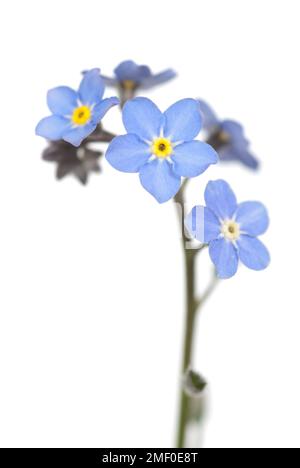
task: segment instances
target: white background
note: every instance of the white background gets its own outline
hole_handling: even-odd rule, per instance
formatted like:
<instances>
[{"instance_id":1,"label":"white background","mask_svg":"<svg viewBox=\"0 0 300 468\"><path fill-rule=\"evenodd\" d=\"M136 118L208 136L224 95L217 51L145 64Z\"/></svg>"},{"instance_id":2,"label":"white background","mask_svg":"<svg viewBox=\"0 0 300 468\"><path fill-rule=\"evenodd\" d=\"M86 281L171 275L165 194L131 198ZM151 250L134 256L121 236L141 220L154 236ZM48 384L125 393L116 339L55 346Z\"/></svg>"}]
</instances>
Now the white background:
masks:
<instances>
[{"instance_id":1,"label":"white background","mask_svg":"<svg viewBox=\"0 0 300 468\"><path fill-rule=\"evenodd\" d=\"M104 160L102 176L93 176L85 188L71 178L58 183L54 178L54 166L39 159L46 142L34 135L35 123L46 114L46 89L62 84L78 87L81 70L98 66L108 75L119 61L130 58L150 65L156 72L171 66L179 72L178 79L146 94L163 109L182 97L202 97L209 101L222 117L236 118L244 124L253 149L263 162L260 174L254 174L238 165L219 165L191 182L188 208L202 201L206 181L222 177L230 182L240 200L259 199L269 207L272 224L264 240L272 254L272 266L261 274L241 268L234 279L223 282L202 313L197 334L196 366L208 380L210 408L204 436L205 448L300 447L299 300L299 171L300 167L299 98L299 45L300 41L298 1L259 0L121 1L13 0L0 5L1 77L0 100L1 142L0 195L1 202L0 259L0 445L4 447L171 447L174 437L183 319L182 257L173 202L161 206L139 185L138 176L116 172ZM120 133L123 129L117 107L105 119L106 127ZM209 267L207 253L203 253L199 287L204 285L205 270Z\"/></svg>"}]
</instances>

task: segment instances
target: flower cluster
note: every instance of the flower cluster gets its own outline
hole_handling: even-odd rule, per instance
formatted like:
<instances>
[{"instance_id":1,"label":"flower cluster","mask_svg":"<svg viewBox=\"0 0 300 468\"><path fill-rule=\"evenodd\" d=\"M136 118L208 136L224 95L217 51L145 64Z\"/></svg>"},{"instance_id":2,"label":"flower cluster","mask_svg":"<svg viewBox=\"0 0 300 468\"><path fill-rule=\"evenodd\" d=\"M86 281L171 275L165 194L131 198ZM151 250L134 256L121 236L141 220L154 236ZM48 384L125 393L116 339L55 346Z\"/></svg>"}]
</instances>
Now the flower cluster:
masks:
<instances>
[{"instance_id":1,"label":"flower cluster","mask_svg":"<svg viewBox=\"0 0 300 468\"><path fill-rule=\"evenodd\" d=\"M106 152L106 160L117 170L129 173L139 173L141 185L161 204L173 198L181 188L182 178L197 177L220 160L227 161L236 160L253 169L258 168L258 161L249 151L249 143L244 136L242 125L230 120L220 121L206 102L187 97L175 103L162 113L154 102L144 97L133 98L137 89L145 89L173 78L176 72L169 69L154 76L148 66L140 66L131 61L124 61L115 70L115 77L111 78L101 75L98 68L85 72L77 92L65 85L49 90L47 97L48 106L52 115L41 120L36 128L36 133L50 140L49 147L43 152L43 160L57 162L57 179L71 173L76 176L82 183L86 183L90 172L99 172L99 158L103 153L87 147L90 142L105 142L110 143ZM237 272L239 260L251 270L264 270L271 260L267 249L257 237L266 231L269 222L266 208L260 202L247 202L238 204L235 195L226 181L218 180L207 185L205 192L206 206L195 206L187 218L185 223L190 234L202 243L208 245L211 259L220 278L229 278ZM104 131L100 122L109 109L120 102L117 96L103 99L105 84L116 87L120 93L123 123L127 133L118 137ZM202 129L207 136L206 141L195 140Z\"/></svg>"},{"instance_id":2,"label":"flower cluster","mask_svg":"<svg viewBox=\"0 0 300 468\"><path fill-rule=\"evenodd\" d=\"M190 178L198 177L220 161L238 161L252 169L257 169L258 161L251 153L241 125L231 120L219 120L208 104L204 101L191 98L184 98L174 103L162 112L154 102L144 97L136 97L137 91L146 89L169 80L176 75L171 68L154 76L148 66L138 65L132 61L125 61L115 67L115 77L106 77L96 68L84 72L78 92L64 85L48 91L47 102L52 115L41 120L36 127L37 134L50 140L42 155L43 160L57 163L56 176L59 180L72 173L81 183L86 185L90 172L100 172L99 161L104 152L95 150L91 143L101 142L108 144L104 159L114 168L125 173L138 173L141 185L160 204L173 200L180 205L180 217L184 212L186 197L186 187ZM236 275L240 262L253 271L265 270L270 262L270 254L259 238L269 227L269 218L265 206L257 200L239 203L229 184L224 179L208 182L204 193L205 205L196 205L186 217L180 218L182 233L182 243L185 259L186 311L186 329L183 350L183 359L177 445L178 449L186 446L187 428L193 423L199 423L204 414L206 380L192 368L193 332L197 313L212 292L218 279L227 279ZM214 269L213 277L206 290L199 296L195 279L197 253L207 246ZM125 131L123 135L114 135L104 130L101 121L110 108L119 104ZM115 88L120 96L103 99L106 84ZM187 232L201 244L195 247L186 242ZM204 141L197 139L201 129L206 137Z\"/></svg>"}]
</instances>

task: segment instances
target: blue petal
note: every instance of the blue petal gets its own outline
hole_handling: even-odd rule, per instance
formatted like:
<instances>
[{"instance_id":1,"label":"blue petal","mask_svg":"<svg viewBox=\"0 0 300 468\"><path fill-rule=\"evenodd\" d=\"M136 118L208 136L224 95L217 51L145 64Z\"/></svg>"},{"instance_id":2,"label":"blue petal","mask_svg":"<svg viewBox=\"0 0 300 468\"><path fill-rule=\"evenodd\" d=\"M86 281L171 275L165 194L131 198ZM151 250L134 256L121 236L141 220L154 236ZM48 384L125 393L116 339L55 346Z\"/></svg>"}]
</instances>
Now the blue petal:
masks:
<instances>
[{"instance_id":1,"label":"blue petal","mask_svg":"<svg viewBox=\"0 0 300 468\"><path fill-rule=\"evenodd\" d=\"M172 141L177 142L189 141L194 139L199 134L202 123L202 119L199 108L199 105L197 101L193 99L184 99L177 102L167 109L167 110L164 114L166 119L164 131L164 136L171 139Z\"/></svg>"},{"instance_id":2,"label":"blue petal","mask_svg":"<svg viewBox=\"0 0 300 468\"><path fill-rule=\"evenodd\" d=\"M212 109L206 102L202 100L198 100L199 105L200 107L200 111L202 115L203 121L203 128L208 131L213 131L214 128L219 126L220 122L216 115Z\"/></svg>"},{"instance_id":3,"label":"blue petal","mask_svg":"<svg viewBox=\"0 0 300 468\"><path fill-rule=\"evenodd\" d=\"M106 158L111 165L117 170L125 172L138 172L142 166L146 164L151 155L150 147L133 134L129 134L121 136L115 137L110 144L106 153Z\"/></svg>"},{"instance_id":4,"label":"blue petal","mask_svg":"<svg viewBox=\"0 0 300 468\"><path fill-rule=\"evenodd\" d=\"M71 125L70 120L66 119L62 117L53 115L54 116L47 117L41 120L38 124L35 130L37 135L41 136L50 140L60 140L62 137L65 131L69 129Z\"/></svg>"},{"instance_id":5,"label":"blue petal","mask_svg":"<svg viewBox=\"0 0 300 468\"><path fill-rule=\"evenodd\" d=\"M233 140L237 141L235 142L246 146L250 143L248 141L245 137L243 128L241 124L235 121L231 120L224 120L221 125L224 132L229 134Z\"/></svg>"},{"instance_id":6,"label":"blue petal","mask_svg":"<svg viewBox=\"0 0 300 468\"><path fill-rule=\"evenodd\" d=\"M104 84L102 79L100 75L100 70L95 68L85 73L80 85L79 90L79 95L81 100L83 104L87 105L91 105L98 102L102 99L104 92Z\"/></svg>"},{"instance_id":7,"label":"blue petal","mask_svg":"<svg viewBox=\"0 0 300 468\"><path fill-rule=\"evenodd\" d=\"M144 80L149 79L147 78L151 77L151 71L149 67L145 65L140 65L138 68L138 82L140 83Z\"/></svg>"},{"instance_id":8,"label":"blue petal","mask_svg":"<svg viewBox=\"0 0 300 468\"><path fill-rule=\"evenodd\" d=\"M239 260L237 251L232 242L226 240L222 238L222 239L213 240L209 246L209 252L211 259L214 264L216 268L218 277L224 279L234 276L237 271Z\"/></svg>"},{"instance_id":9,"label":"blue petal","mask_svg":"<svg viewBox=\"0 0 300 468\"><path fill-rule=\"evenodd\" d=\"M81 144L83 140L89 136L96 128L96 124L95 124L91 122L83 126L79 126L75 128L72 129L63 135L63 139L68 142L77 147Z\"/></svg>"},{"instance_id":10,"label":"blue petal","mask_svg":"<svg viewBox=\"0 0 300 468\"><path fill-rule=\"evenodd\" d=\"M115 69L114 72L118 80L118 81L131 80L135 81L138 77L139 71L139 67L135 62L131 60L121 62Z\"/></svg>"},{"instance_id":11,"label":"blue petal","mask_svg":"<svg viewBox=\"0 0 300 468\"><path fill-rule=\"evenodd\" d=\"M225 145L219 149L219 153L221 160L226 161L231 161L235 160L239 161L249 168L256 170L259 166L259 162L249 151L249 141L245 138L243 127L237 122L230 120L224 120L221 125L222 130L229 135L230 139L229 144Z\"/></svg>"},{"instance_id":12,"label":"blue petal","mask_svg":"<svg viewBox=\"0 0 300 468\"><path fill-rule=\"evenodd\" d=\"M218 180L216 181L212 181L208 183L205 192L205 198L206 204L217 217L222 220L231 219L236 211L237 207L237 203L235 195L228 183L223 180Z\"/></svg>"},{"instance_id":13,"label":"blue petal","mask_svg":"<svg viewBox=\"0 0 300 468\"><path fill-rule=\"evenodd\" d=\"M146 98L138 97L127 102L123 109L123 123L128 133L134 133L144 140L151 141L159 136L163 119L163 115L155 104L150 100Z\"/></svg>"},{"instance_id":14,"label":"blue petal","mask_svg":"<svg viewBox=\"0 0 300 468\"><path fill-rule=\"evenodd\" d=\"M134 62L130 60L122 62L118 65L114 71L118 81L121 82L127 80L131 80L139 84L145 79L151 76L151 72L149 67L144 65L138 65Z\"/></svg>"},{"instance_id":15,"label":"blue petal","mask_svg":"<svg viewBox=\"0 0 300 468\"><path fill-rule=\"evenodd\" d=\"M148 192L154 196L159 203L163 203L174 197L180 188L181 181L180 177L176 176L172 170L172 166L165 160L155 159L142 167L140 171L140 180L143 186Z\"/></svg>"},{"instance_id":16,"label":"blue petal","mask_svg":"<svg viewBox=\"0 0 300 468\"><path fill-rule=\"evenodd\" d=\"M101 75L102 78L105 85L109 86L114 87L118 85L118 80L114 78L108 77L104 75Z\"/></svg>"},{"instance_id":17,"label":"blue petal","mask_svg":"<svg viewBox=\"0 0 300 468\"><path fill-rule=\"evenodd\" d=\"M65 86L60 86L62 87L57 87L48 91L47 96L47 102L48 106L52 113L57 115L64 116L72 115L73 111L78 105L78 95L75 91L70 88Z\"/></svg>"},{"instance_id":18,"label":"blue petal","mask_svg":"<svg viewBox=\"0 0 300 468\"><path fill-rule=\"evenodd\" d=\"M256 158L248 151L240 151L237 153L238 157L238 158L243 164L251 169L256 170L259 168L260 164L260 163L257 158Z\"/></svg>"},{"instance_id":19,"label":"blue petal","mask_svg":"<svg viewBox=\"0 0 300 468\"><path fill-rule=\"evenodd\" d=\"M236 150L233 145L229 144L226 144L218 148L218 152L220 159L221 162L223 162L240 161L239 152L237 151Z\"/></svg>"},{"instance_id":20,"label":"blue petal","mask_svg":"<svg viewBox=\"0 0 300 468\"><path fill-rule=\"evenodd\" d=\"M99 122L104 116L111 107L119 104L119 99L116 97L111 97L101 101L100 103L95 106L93 110L92 117L93 122L98 124Z\"/></svg>"},{"instance_id":21,"label":"blue petal","mask_svg":"<svg viewBox=\"0 0 300 468\"><path fill-rule=\"evenodd\" d=\"M199 206L195 206L185 220L185 224L191 236L196 238L199 242L204 243L208 243L215 239L219 238L220 232L220 222L216 217L207 207Z\"/></svg>"},{"instance_id":22,"label":"blue petal","mask_svg":"<svg viewBox=\"0 0 300 468\"><path fill-rule=\"evenodd\" d=\"M232 144L226 145L217 150L221 161L238 161L251 169L256 170L259 168L260 164L258 160L249 152L247 148L235 146L233 141Z\"/></svg>"},{"instance_id":23,"label":"blue petal","mask_svg":"<svg viewBox=\"0 0 300 468\"><path fill-rule=\"evenodd\" d=\"M270 261L270 255L263 243L259 240L250 236L242 235L237 242L239 249L239 253L240 259L244 265L251 269L258 271L265 269L269 265Z\"/></svg>"},{"instance_id":24,"label":"blue petal","mask_svg":"<svg viewBox=\"0 0 300 468\"><path fill-rule=\"evenodd\" d=\"M203 142L199 141L193 141L184 143L175 147L174 152L172 159L174 163L174 172L179 175L185 177L194 177L199 175L205 171L211 164L216 164L218 161L218 156L215 150L209 145Z\"/></svg>"},{"instance_id":25,"label":"blue petal","mask_svg":"<svg viewBox=\"0 0 300 468\"><path fill-rule=\"evenodd\" d=\"M152 87L166 82L176 77L177 75L175 71L171 69L167 69L167 70L157 74L149 76L146 78L144 78L141 84L141 89L148 89Z\"/></svg>"},{"instance_id":26,"label":"blue petal","mask_svg":"<svg viewBox=\"0 0 300 468\"><path fill-rule=\"evenodd\" d=\"M258 202L246 202L239 204L236 214L236 221L239 223L241 231L252 236L258 236L264 233L267 229L269 225L269 220L268 213L265 207L262 203Z\"/></svg>"}]
</instances>

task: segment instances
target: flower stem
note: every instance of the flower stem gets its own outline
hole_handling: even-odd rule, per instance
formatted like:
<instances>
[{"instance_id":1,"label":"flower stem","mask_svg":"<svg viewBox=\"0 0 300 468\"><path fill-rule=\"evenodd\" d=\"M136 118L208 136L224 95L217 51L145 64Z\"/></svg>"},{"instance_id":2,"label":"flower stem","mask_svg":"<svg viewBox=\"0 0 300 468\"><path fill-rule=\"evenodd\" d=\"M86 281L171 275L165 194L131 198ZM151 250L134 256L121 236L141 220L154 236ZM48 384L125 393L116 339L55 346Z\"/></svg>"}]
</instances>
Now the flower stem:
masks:
<instances>
[{"instance_id":1,"label":"flower stem","mask_svg":"<svg viewBox=\"0 0 300 468\"><path fill-rule=\"evenodd\" d=\"M184 228L184 215L185 195L188 179L186 179L182 185L181 189L177 194L174 199L178 209L181 234L182 246L184 254L185 277L186 297L186 313L183 354L181 371L183 376L187 369L190 367L192 358L193 338L195 317L197 308L197 303L195 299L195 265L196 251L186 249L186 240ZM177 444L176 444L178 448L184 448L186 428L187 424L188 416L189 397L181 387L180 398L180 403L178 427Z\"/></svg>"},{"instance_id":2,"label":"flower stem","mask_svg":"<svg viewBox=\"0 0 300 468\"><path fill-rule=\"evenodd\" d=\"M192 366L193 352L193 343L195 324L197 313L207 299L213 291L217 283L215 275L214 275L211 283L201 298L197 297L195 285L196 273L196 260L198 252L201 251L204 245L197 249L187 248L187 239L185 235L184 226L184 218L185 192L188 181L187 178L182 185L181 189L175 197L174 200L180 210L178 209L181 233L182 245L184 256L185 277L186 299L186 309L183 354L182 361L181 374L182 378ZM194 416L190 414L190 396L185 392L181 381L180 394L177 439L176 448L185 448L186 440L186 431L189 420Z\"/></svg>"},{"instance_id":3,"label":"flower stem","mask_svg":"<svg viewBox=\"0 0 300 468\"><path fill-rule=\"evenodd\" d=\"M186 317L184 339L184 345L181 371L183 376L187 370L191 367L192 362L193 342L197 305L195 301L195 254L193 250L185 250L186 295ZM179 448L184 448L185 444L186 429L189 417L189 397L185 392L183 388L181 388L180 402L179 419L178 423L177 446Z\"/></svg>"}]
</instances>

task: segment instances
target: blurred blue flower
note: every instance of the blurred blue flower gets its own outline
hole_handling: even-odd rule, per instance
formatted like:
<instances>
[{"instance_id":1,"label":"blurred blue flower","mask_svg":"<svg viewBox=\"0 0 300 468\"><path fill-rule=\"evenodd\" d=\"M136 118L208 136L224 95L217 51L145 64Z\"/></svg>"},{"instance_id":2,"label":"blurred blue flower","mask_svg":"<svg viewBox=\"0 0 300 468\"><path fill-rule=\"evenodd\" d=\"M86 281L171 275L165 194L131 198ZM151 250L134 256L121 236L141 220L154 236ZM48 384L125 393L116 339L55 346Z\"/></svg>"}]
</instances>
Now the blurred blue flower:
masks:
<instances>
[{"instance_id":1,"label":"blurred blue flower","mask_svg":"<svg viewBox=\"0 0 300 468\"><path fill-rule=\"evenodd\" d=\"M118 98L114 97L102 99L104 92L104 84L99 69L92 69L83 76L78 92L68 87L64 86L57 87L48 91L47 98L48 106L53 115L45 118L40 121L36 128L36 134L53 141L62 139L78 147L84 139L94 131L100 121L111 107L119 103Z\"/></svg>"},{"instance_id":2,"label":"blurred blue flower","mask_svg":"<svg viewBox=\"0 0 300 468\"><path fill-rule=\"evenodd\" d=\"M170 80L176 76L176 74L171 68L157 74L153 74L148 66L142 65L137 65L133 60L128 60L120 63L114 70L115 77L112 78L102 75L102 77L107 85L111 86L120 87L130 91L132 91L138 88L143 89L147 89Z\"/></svg>"},{"instance_id":3,"label":"blurred blue flower","mask_svg":"<svg viewBox=\"0 0 300 468\"><path fill-rule=\"evenodd\" d=\"M106 158L111 165L118 170L125 172L139 172L140 180L143 187L161 203L168 201L179 191L181 183L181 177L195 177L204 172L210 165L218 162L218 155L212 147L205 143L193 140L200 132L202 121L197 100L191 99L184 99L175 103L163 114L151 100L140 97L127 102L123 110L123 122L128 134L114 138L107 151Z\"/></svg>"},{"instance_id":4,"label":"blurred blue flower","mask_svg":"<svg viewBox=\"0 0 300 468\"><path fill-rule=\"evenodd\" d=\"M258 169L259 165L259 161L249 152L249 142L245 137L243 127L237 122L230 120L219 120L214 112L211 108L205 101L199 100L200 108L203 118L203 126L208 135L207 141L217 150L221 161L239 161L246 166L252 169Z\"/></svg>"},{"instance_id":5,"label":"blurred blue flower","mask_svg":"<svg viewBox=\"0 0 300 468\"><path fill-rule=\"evenodd\" d=\"M267 209L259 202L245 202L238 205L235 195L227 182L220 180L208 182L205 193L206 207L196 205L186 219L186 226L191 235L202 243L209 244L210 257L216 268L219 278L230 278L237 272L239 260L247 267L254 270L263 270L269 265L270 256L267 249L257 237L267 230L269 223Z\"/></svg>"}]
</instances>

